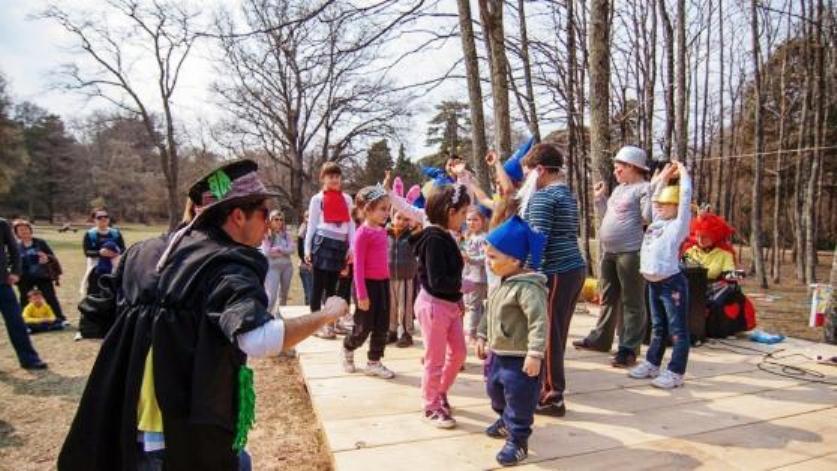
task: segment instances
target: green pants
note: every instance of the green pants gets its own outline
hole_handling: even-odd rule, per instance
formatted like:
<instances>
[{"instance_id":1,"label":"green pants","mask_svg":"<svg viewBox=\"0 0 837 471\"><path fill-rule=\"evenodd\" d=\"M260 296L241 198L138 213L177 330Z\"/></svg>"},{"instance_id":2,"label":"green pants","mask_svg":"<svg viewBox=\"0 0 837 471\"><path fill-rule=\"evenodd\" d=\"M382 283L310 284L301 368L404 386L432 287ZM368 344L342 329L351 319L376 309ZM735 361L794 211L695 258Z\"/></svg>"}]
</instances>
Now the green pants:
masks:
<instances>
[{"instance_id":1,"label":"green pants","mask_svg":"<svg viewBox=\"0 0 837 471\"><path fill-rule=\"evenodd\" d=\"M640 265L639 252L628 252L624 253L605 253L602 259L599 279L602 303L602 310L596 325L587 336L587 343L596 350L609 351L613 342L614 332L618 326L619 349L633 351L638 355L641 342L644 336L646 326L645 297L645 282L639 271Z\"/></svg>"}]
</instances>

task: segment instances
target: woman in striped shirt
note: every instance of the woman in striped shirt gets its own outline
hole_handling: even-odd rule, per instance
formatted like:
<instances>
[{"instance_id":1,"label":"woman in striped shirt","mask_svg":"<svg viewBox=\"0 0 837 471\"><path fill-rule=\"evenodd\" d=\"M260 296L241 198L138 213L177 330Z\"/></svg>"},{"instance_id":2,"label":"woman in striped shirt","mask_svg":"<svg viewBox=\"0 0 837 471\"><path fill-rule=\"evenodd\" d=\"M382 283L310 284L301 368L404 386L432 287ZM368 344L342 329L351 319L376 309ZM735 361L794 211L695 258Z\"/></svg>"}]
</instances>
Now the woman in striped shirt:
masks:
<instances>
[{"instance_id":1,"label":"woman in striped shirt","mask_svg":"<svg viewBox=\"0 0 837 471\"><path fill-rule=\"evenodd\" d=\"M581 254L578 243L579 213L577 201L573 193L567 186L562 168L564 163L563 154L553 145L541 143L535 146L524 159L523 165L537 174L536 190L526 205L524 217L533 228L546 236L546 244L541 265L539 271L548 277L548 314L549 324L542 387L537 413L555 416L564 416L566 411L563 395L565 388L564 355L570 323L586 274L586 264Z\"/></svg>"}]
</instances>

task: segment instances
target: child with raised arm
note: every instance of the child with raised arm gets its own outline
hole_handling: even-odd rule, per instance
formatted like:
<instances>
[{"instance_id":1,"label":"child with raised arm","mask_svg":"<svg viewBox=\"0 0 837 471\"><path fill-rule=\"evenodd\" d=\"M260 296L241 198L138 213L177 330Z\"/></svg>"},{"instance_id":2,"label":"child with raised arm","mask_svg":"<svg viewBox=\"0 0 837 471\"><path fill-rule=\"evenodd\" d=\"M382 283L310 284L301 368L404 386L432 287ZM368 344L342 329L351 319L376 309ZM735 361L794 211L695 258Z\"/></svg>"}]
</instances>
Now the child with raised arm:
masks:
<instances>
[{"instance_id":1,"label":"child with raised arm","mask_svg":"<svg viewBox=\"0 0 837 471\"><path fill-rule=\"evenodd\" d=\"M486 218L477 206L471 206L468 210L466 218L467 231L461 245L464 262L463 279L473 283L474 289L463 297L468 315L468 328L467 333L471 342L476 339L477 328L484 314L484 302L487 296L488 289L484 248L486 232Z\"/></svg>"},{"instance_id":2,"label":"child with raised arm","mask_svg":"<svg viewBox=\"0 0 837 471\"><path fill-rule=\"evenodd\" d=\"M486 253L492 271L502 279L501 285L490 294L487 313L480 325L475 348L477 357L485 359L491 351L487 375L486 388L493 409L500 417L484 431L489 437L507 440L495 459L504 467L520 463L528 455L528 439L532 432L535 410L539 399L541 363L545 355L548 322L546 301L547 295L546 276L526 269L527 258L532 269L539 268L546 241L543 235L535 231L519 216L514 216L488 234Z\"/></svg>"},{"instance_id":3,"label":"child with raised arm","mask_svg":"<svg viewBox=\"0 0 837 471\"><path fill-rule=\"evenodd\" d=\"M363 215L364 222L357 231L354 240L354 282L357 298L357 308L354 315L354 325L352 331L344 338L341 362L344 371L351 373L355 371L354 352L370 337L367 365L363 371L368 375L390 380L396 375L382 364L381 359L384 355L389 323L390 293L390 276L387 257L387 235L385 227L389 214L389 203L387 193L381 186L371 186L361 190L357 196L357 204Z\"/></svg>"},{"instance_id":4,"label":"child with raised arm","mask_svg":"<svg viewBox=\"0 0 837 471\"><path fill-rule=\"evenodd\" d=\"M687 317L689 303L688 298L688 283L680 263L680 246L688 235L691 216L690 204L692 191L691 180L684 165L680 161L666 166L653 182L657 184L653 199L653 221L646 230L642 245L640 271L647 283L647 293L652 323L652 334L645 360L629 371L629 376L639 379L653 378L652 385L659 388L670 389L682 386L690 347L690 338ZM666 370L660 372L660 367L666 348L666 341L670 336L673 346L671 359ZM667 186L674 174L679 174L679 186Z\"/></svg>"},{"instance_id":5,"label":"child with raised arm","mask_svg":"<svg viewBox=\"0 0 837 471\"><path fill-rule=\"evenodd\" d=\"M326 162L322 167L320 173L321 191L312 197L308 208L309 217L305 240L305 261L312 266L312 290L310 302L311 313L320 311L322 300L335 294L340 273L346 265L347 260L351 255L351 242L354 238L355 224L351 217L352 199L342 191L342 172L339 165L333 162ZM318 334L321 338L335 339L335 323L329 323Z\"/></svg>"}]
</instances>

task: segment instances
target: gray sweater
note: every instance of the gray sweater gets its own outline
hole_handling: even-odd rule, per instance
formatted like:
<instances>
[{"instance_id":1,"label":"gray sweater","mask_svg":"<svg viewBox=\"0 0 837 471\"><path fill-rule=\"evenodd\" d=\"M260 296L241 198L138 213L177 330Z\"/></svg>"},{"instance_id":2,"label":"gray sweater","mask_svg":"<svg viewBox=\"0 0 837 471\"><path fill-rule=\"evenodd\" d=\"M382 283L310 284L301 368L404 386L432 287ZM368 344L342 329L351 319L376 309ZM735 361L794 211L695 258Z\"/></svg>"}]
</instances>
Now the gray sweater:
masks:
<instances>
[{"instance_id":1,"label":"gray sweater","mask_svg":"<svg viewBox=\"0 0 837 471\"><path fill-rule=\"evenodd\" d=\"M615 187L609 198L600 198L595 201L596 207L599 212L605 212L599 232L599 238L605 253L615 253L636 252L640 250L643 240L643 225L651 220L651 197L653 193L650 183L643 181L638 183L626 184L621 184Z\"/></svg>"}]
</instances>

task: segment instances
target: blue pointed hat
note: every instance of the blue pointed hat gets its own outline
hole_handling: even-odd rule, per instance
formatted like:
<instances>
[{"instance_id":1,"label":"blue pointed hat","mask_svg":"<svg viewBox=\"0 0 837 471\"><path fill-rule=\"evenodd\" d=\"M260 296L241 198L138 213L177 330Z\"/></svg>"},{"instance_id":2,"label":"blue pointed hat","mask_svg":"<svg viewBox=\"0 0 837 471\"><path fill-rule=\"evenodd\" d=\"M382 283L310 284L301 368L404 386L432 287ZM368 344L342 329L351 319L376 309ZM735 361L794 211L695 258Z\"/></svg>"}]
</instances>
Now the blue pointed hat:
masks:
<instances>
[{"instance_id":1,"label":"blue pointed hat","mask_svg":"<svg viewBox=\"0 0 837 471\"><path fill-rule=\"evenodd\" d=\"M520 145L508 160L502 165L507 175L511 178L513 182L519 182L523 180L523 171L521 161L531 148L534 142L534 137L530 137L527 141Z\"/></svg>"},{"instance_id":2,"label":"blue pointed hat","mask_svg":"<svg viewBox=\"0 0 837 471\"><path fill-rule=\"evenodd\" d=\"M522 261L530 260L530 264L533 269L538 269L541 263L546 241L545 236L533 228L525 221L516 214L488 234L486 241L502 253Z\"/></svg>"}]
</instances>

